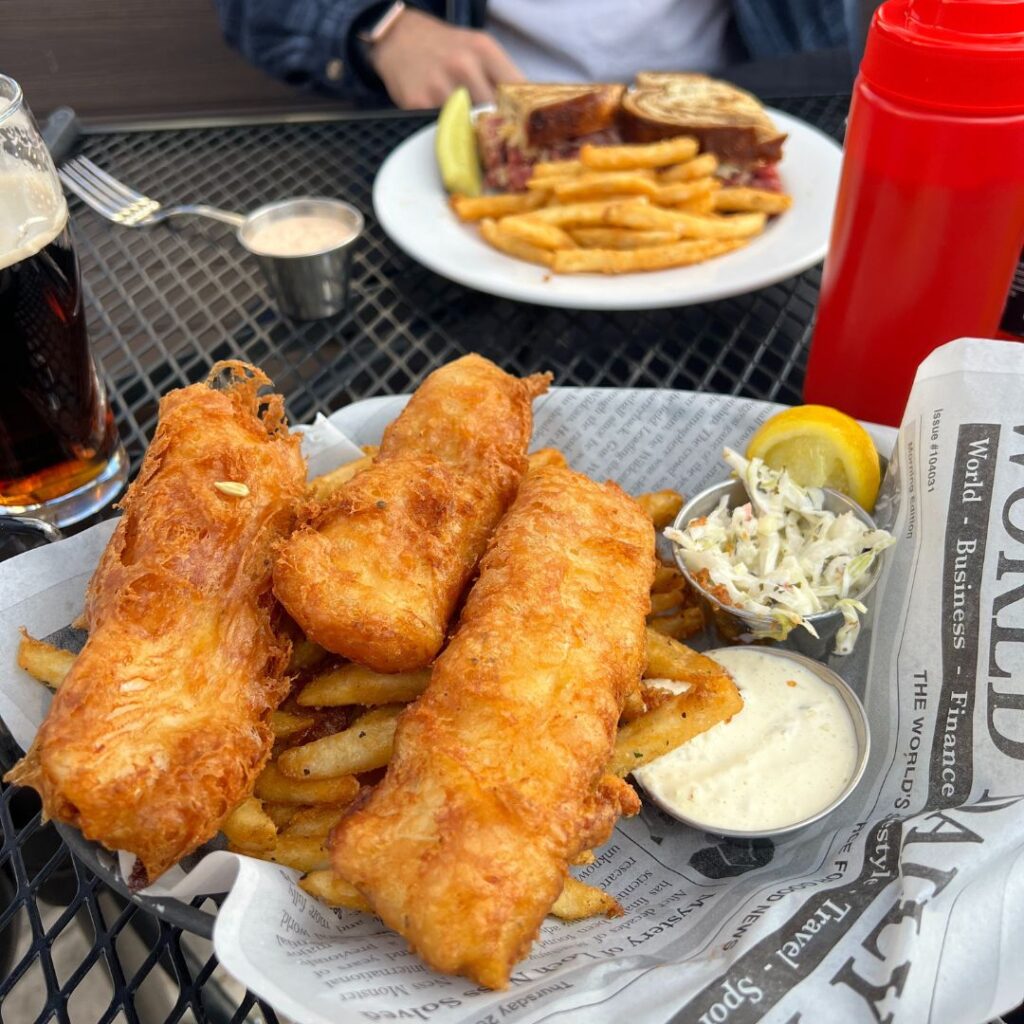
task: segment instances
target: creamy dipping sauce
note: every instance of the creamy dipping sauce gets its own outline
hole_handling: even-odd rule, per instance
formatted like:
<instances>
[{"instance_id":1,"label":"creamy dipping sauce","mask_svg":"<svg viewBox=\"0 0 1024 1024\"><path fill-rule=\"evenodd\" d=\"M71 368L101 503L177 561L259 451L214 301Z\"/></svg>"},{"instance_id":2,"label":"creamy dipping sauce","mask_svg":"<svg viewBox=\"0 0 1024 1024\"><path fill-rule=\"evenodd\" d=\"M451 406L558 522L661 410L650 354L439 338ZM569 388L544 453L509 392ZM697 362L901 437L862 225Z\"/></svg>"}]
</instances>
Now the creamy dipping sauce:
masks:
<instances>
[{"instance_id":1,"label":"creamy dipping sauce","mask_svg":"<svg viewBox=\"0 0 1024 1024\"><path fill-rule=\"evenodd\" d=\"M273 256L308 256L334 248L352 240L356 233L351 226L338 219L314 214L290 216L258 226L245 236L245 243L250 250L261 254Z\"/></svg>"},{"instance_id":2,"label":"creamy dipping sauce","mask_svg":"<svg viewBox=\"0 0 1024 1024\"><path fill-rule=\"evenodd\" d=\"M805 665L788 657L770 654L753 646L718 650L709 655L731 672L745 705L730 721L721 723L633 773L638 782L667 809L706 827L757 832L783 828L817 814L838 796L856 772L859 750L854 723L841 695Z\"/></svg>"}]
</instances>

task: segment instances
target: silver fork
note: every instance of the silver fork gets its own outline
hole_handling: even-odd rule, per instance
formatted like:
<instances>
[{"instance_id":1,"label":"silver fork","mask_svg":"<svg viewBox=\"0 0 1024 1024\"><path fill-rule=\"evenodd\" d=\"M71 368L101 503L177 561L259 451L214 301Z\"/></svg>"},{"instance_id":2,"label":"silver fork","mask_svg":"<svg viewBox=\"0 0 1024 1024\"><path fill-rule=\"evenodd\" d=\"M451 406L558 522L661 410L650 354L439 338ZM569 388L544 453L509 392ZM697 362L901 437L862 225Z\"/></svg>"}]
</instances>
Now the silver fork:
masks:
<instances>
[{"instance_id":1,"label":"silver fork","mask_svg":"<svg viewBox=\"0 0 1024 1024\"><path fill-rule=\"evenodd\" d=\"M115 223L130 227L147 227L158 224L171 217L183 215L196 215L206 217L239 228L245 222L245 216L202 204L187 204L165 207L159 202L123 184L85 157L76 157L64 163L57 171L65 187L80 198L96 212Z\"/></svg>"}]
</instances>

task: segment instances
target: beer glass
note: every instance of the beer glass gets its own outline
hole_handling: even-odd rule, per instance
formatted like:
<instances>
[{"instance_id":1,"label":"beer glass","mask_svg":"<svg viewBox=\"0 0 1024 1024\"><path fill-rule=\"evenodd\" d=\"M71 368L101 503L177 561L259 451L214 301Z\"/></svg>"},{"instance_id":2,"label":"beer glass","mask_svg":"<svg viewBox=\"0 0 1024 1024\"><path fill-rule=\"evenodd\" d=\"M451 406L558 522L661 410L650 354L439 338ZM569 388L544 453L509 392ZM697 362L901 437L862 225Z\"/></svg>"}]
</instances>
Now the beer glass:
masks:
<instances>
[{"instance_id":1,"label":"beer glass","mask_svg":"<svg viewBox=\"0 0 1024 1024\"><path fill-rule=\"evenodd\" d=\"M68 225L68 210L56 171L16 82L0 74L0 514L37 517L57 526L72 524L109 504L123 488L129 468L88 344L78 263Z\"/></svg>"}]
</instances>

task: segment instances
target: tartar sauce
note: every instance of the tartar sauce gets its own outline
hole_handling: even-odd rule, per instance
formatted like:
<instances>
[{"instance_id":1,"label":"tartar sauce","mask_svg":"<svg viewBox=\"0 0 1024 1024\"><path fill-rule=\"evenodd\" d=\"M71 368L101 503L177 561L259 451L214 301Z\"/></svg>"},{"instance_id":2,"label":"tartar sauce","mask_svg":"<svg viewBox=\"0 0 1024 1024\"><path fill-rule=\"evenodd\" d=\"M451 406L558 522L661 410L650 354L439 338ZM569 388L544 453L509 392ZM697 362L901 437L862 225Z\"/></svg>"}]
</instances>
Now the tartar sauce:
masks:
<instances>
[{"instance_id":1,"label":"tartar sauce","mask_svg":"<svg viewBox=\"0 0 1024 1024\"><path fill-rule=\"evenodd\" d=\"M751 647L734 647L709 653L732 674L745 704L739 713L633 773L646 791L668 810L707 827L756 832L783 828L810 817L830 804L842 791L856 771L859 750L854 725L846 705L835 689L798 661Z\"/></svg>"},{"instance_id":2,"label":"tartar sauce","mask_svg":"<svg viewBox=\"0 0 1024 1024\"><path fill-rule=\"evenodd\" d=\"M274 256L302 256L320 253L350 241L355 233L352 227L338 219L313 214L291 216L269 222L256 228L246 239L247 248L257 253Z\"/></svg>"}]
</instances>

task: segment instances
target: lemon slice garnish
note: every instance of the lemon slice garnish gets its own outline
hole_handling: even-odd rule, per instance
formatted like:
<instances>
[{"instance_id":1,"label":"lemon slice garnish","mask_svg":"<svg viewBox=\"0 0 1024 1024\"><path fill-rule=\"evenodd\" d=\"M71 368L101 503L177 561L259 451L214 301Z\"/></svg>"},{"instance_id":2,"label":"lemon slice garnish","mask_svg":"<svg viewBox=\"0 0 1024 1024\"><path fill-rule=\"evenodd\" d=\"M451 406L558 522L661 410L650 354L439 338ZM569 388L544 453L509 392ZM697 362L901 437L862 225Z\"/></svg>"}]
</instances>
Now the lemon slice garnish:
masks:
<instances>
[{"instance_id":1,"label":"lemon slice garnish","mask_svg":"<svg viewBox=\"0 0 1024 1024\"><path fill-rule=\"evenodd\" d=\"M857 421L833 408L817 405L803 405L784 410L768 419L756 432L749 443L746 452L748 458L760 458L773 469L785 468L796 483L804 487L830 487L847 495L869 512L873 509L880 484L880 469L878 453L869 434Z\"/></svg>"},{"instance_id":2,"label":"lemon slice garnish","mask_svg":"<svg viewBox=\"0 0 1024 1024\"><path fill-rule=\"evenodd\" d=\"M439 116L435 141L435 151L443 183L449 193L478 197L482 189L481 167L477 151L475 130L472 123L470 94L465 87L460 87L449 96L442 108Z\"/></svg>"}]
</instances>

